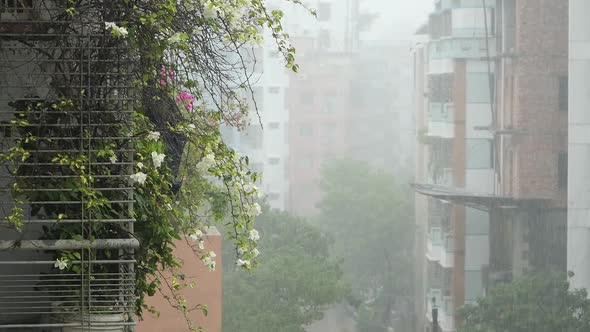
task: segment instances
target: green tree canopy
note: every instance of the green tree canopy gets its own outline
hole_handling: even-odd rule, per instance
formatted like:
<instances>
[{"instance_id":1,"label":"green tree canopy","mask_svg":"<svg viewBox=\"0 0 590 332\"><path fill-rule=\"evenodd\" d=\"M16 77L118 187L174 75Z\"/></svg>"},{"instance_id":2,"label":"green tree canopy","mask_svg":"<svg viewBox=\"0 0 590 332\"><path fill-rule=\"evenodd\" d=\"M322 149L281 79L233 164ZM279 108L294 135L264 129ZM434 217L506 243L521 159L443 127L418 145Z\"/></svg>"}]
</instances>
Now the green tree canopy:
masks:
<instances>
[{"instance_id":1,"label":"green tree canopy","mask_svg":"<svg viewBox=\"0 0 590 332\"><path fill-rule=\"evenodd\" d=\"M464 332L572 332L590 331L590 303L585 290L572 290L565 274L548 273L527 276L518 279L510 283L502 284L491 290L487 296L479 299L476 305L465 306L461 312L464 324L459 331Z\"/></svg>"},{"instance_id":2,"label":"green tree canopy","mask_svg":"<svg viewBox=\"0 0 590 332\"><path fill-rule=\"evenodd\" d=\"M345 294L347 289L341 279L342 273L339 263L330 258L330 246L332 242L329 237L303 220L291 216L285 213L266 211L257 220L257 226L261 234L259 245L262 251L259 268L250 273L231 265L224 268L223 330L227 332L297 332L304 331L304 326L322 317L322 313L326 306L338 302ZM226 262L234 262L235 253L230 252L232 248L228 247L224 254Z\"/></svg>"},{"instance_id":3,"label":"green tree canopy","mask_svg":"<svg viewBox=\"0 0 590 332\"><path fill-rule=\"evenodd\" d=\"M320 214L317 221L320 227L334 235L336 255L342 257L345 280L351 285L356 303L365 303L360 310L359 326L362 331L386 331L392 324L393 317L392 312L397 311L402 314L403 303L407 304L411 295L413 272L412 264L413 250L413 216L412 193L408 185L391 174L381 171L372 170L367 163L348 160L339 160L329 164L323 169L322 180L323 198L320 204Z\"/></svg>"}]
</instances>

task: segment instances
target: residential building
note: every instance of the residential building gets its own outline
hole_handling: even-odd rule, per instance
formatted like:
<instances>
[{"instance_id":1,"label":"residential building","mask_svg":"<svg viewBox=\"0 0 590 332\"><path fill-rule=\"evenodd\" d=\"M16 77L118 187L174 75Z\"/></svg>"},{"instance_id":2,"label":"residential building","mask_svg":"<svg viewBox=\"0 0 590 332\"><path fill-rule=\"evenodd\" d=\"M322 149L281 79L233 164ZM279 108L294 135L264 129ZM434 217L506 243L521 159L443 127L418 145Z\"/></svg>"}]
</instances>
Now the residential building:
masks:
<instances>
[{"instance_id":1,"label":"residential building","mask_svg":"<svg viewBox=\"0 0 590 332\"><path fill-rule=\"evenodd\" d=\"M349 97L352 92L350 83L353 76L352 55L345 53L332 53L310 52L300 59L307 70L303 73L293 76L289 93L289 104L292 110L289 120L289 162L288 167L290 187L289 202L289 211L300 216L315 216L318 211L316 205L321 199L320 178L323 165L330 160L344 157L348 150L347 141L347 133L352 109Z\"/></svg>"},{"instance_id":2,"label":"residential building","mask_svg":"<svg viewBox=\"0 0 590 332\"><path fill-rule=\"evenodd\" d=\"M565 269L565 235L567 179L567 44L567 1L502 1L435 1L436 9L429 21L429 40L426 46L418 49L428 49L429 57L421 63L421 57L415 57L415 68L427 68L425 75L426 87L417 85L416 90L424 89L427 115L419 135L423 153L416 168L416 191L429 197L427 217L417 213L418 238L425 234L419 230L421 225L428 224L426 247L427 266L426 281L417 287L423 290L424 314L429 320L432 306L438 306L440 324L443 331L452 331L459 322L456 315L460 307L475 300L496 284L534 270ZM423 119L424 108L416 105L417 119ZM428 168L428 176L423 175L424 168Z\"/></svg>"},{"instance_id":3,"label":"residential building","mask_svg":"<svg viewBox=\"0 0 590 332\"><path fill-rule=\"evenodd\" d=\"M424 73L425 77L414 80L424 85L416 87L424 91L425 102L415 100L419 113L415 116L426 126L417 129L420 143L418 166L417 191L430 197L420 203L427 215L417 214L424 229L421 234L426 236L425 273L420 302L427 320L425 326L430 326L432 307L438 307L440 329L452 332L455 328L455 315L462 305L476 300L485 291L482 284L484 269L489 263L488 250L489 244L489 214L485 211L453 202L444 196L448 194L469 192L489 195L494 191L493 182L492 135L490 130L492 91L490 85L494 76L494 64L485 60L495 54L492 20L494 16L495 4L489 2L485 8L478 4L437 1L428 23L429 40L427 47L421 47L418 55L426 50L425 56L416 56L414 65L416 75Z\"/></svg>"},{"instance_id":4,"label":"residential building","mask_svg":"<svg viewBox=\"0 0 590 332\"><path fill-rule=\"evenodd\" d=\"M287 94L293 89L288 69L284 68L284 57L276 51L277 44L269 31L265 31L265 44L246 50L247 60L251 65L253 74L250 80L253 92L253 96L246 90L247 98L251 100L251 110L257 109L258 113L251 113L248 126L243 130L227 129L224 134L225 140L244 154L249 156L252 170L262 173L261 186L269 205L273 208L288 211L290 202L289 147L289 118L291 110L296 110L295 105L291 105ZM306 3L308 7L317 11L317 18L313 17L303 6L290 3L271 4L270 9L280 9L285 13L283 27L289 33L297 51L297 63L301 65L301 75L311 70L301 63L301 59L305 56L307 51L318 50L325 52L343 52L357 48L358 33L355 23L358 12L358 0L323 0ZM252 96L256 103L252 101Z\"/></svg>"},{"instance_id":5,"label":"residential building","mask_svg":"<svg viewBox=\"0 0 590 332\"><path fill-rule=\"evenodd\" d=\"M588 89L590 85L590 54L588 50L590 46L590 23L587 18L590 13L590 2L582 0L569 0L569 86L568 155L568 195L567 206L568 210L567 261L567 270L575 273L571 281L572 287L590 289L590 225L590 178L588 173L590 168L590 120L588 111L590 104Z\"/></svg>"}]
</instances>

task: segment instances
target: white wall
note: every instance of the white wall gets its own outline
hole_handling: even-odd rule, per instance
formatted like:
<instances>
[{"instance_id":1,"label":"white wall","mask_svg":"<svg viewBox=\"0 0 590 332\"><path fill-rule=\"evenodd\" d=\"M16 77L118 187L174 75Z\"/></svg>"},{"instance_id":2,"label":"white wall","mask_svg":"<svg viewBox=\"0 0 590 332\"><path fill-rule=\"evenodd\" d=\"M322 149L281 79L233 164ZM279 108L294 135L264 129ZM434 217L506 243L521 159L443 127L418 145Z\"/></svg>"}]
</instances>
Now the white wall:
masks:
<instances>
[{"instance_id":1,"label":"white wall","mask_svg":"<svg viewBox=\"0 0 590 332\"><path fill-rule=\"evenodd\" d=\"M570 14L569 29L570 33L569 40L569 113L568 126L569 132L568 157L568 232L567 269L576 273L572 280L572 286L576 288L590 288L590 146L590 101L590 21L588 17L590 13L590 1L584 0L570 0L569 8Z\"/></svg>"}]
</instances>

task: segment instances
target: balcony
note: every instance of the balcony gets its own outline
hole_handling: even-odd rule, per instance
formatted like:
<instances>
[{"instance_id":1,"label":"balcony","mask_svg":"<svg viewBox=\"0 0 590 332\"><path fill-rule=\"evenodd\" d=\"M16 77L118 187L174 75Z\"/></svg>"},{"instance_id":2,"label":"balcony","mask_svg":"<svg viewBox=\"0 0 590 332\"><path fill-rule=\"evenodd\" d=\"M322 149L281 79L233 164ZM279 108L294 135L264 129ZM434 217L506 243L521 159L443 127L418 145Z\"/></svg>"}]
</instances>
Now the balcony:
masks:
<instances>
[{"instance_id":1,"label":"balcony","mask_svg":"<svg viewBox=\"0 0 590 332\"><path fill-rule=\"evenodd\" d=\"M438 310L438 324L440 329L445 332L450 332L455 330L454 317L454 307L453 298L450 296L443 296L441 289L431 288L427 294L426 305L426 318L430 323L432 320L433 298L436 307Z\"/></svg>"},{"instance_id":2,"label":"balcony","mask_svg":"<svg viewBox=\"0 0 590 332\"><path fill-rule=\"evenodd\" d=\"M448 38L431 42L430 51L430 59L434 60L452 58L479 59L487 57L487 51L485 38ZM490 49L490 56L494 56L496 52L495 49L495 38L489 38L488 45Z\"/></svg>"},{"instance_id":3,"label":"balcony","mask_svg":"<svg viewBox=\"0 0 590 332\"><path fill-rule=\"evenodd\" d=\"M429 261L440 261L442 254L444 250L443 248L443 244L442 229L439 227L431 227L428 234L427 246L427 250L426 255Z\"/></svg>"},{"instance_id":4,"label":"balcony","mask_svg":"<svg viewBox=\"0 0 590 332\"><path fill-rule=\"evenodd\" d=\"M98 326L113 331L130 331L133 325L136 279L134 250L140 245L134 234L134 188L129 183L133 162L134 149L133 138L127 135L132 124L129 66L127 62L128 49L118 41L89 32L77 33L74 28L61 35L55 23L53 33L46 33L47 38L31 37L38 32L28 27L42 27L41 22L51 16L48 12L29 15L41 1L0 0L0 143L0 153L3 167L0 171L0 223L3 229L0 235L0 330L37 331L65 331L94 330ZM104 19L97 16L98 23L88 23L89 26L103 26ZM110 162L104 153L114 157Z\"/></svg>"},{"instance_id":5,"label":"balcony","mask_svg":"<svg viewBox=\"0 0 590 332\"><path fill-rule=\"evenodd\" d=\"M454 109L452 103L431 103L429 108L428 119L428 130L427 135L431 137L436 137L445 138L449 139L454 137L454 132L455 128L454 121Z\"/></svg>"},{"instance_id":6,"label":"balcony","mask_svg":"<svg viewBox=\"0 0 590 332\"><path fill-rule=\"evenodd\" d=\"M443 235L443 244L440 256L440 263L442 267L448 268L452 268L454 264L454 236L448 233Z\"/></svg>"},{"instance_id":7,"label":"balcony","mask_svg":"<svg viewBox=\"0 0 590 332\"><path fill-rule=\"evenodd\" d=\"M439 263L444 268L452 268L454 263L454 238L452 234L448 233L444 233L440 227L432 227L428 234L426 258L430 261Z\"/></svg>"}]
</instances>

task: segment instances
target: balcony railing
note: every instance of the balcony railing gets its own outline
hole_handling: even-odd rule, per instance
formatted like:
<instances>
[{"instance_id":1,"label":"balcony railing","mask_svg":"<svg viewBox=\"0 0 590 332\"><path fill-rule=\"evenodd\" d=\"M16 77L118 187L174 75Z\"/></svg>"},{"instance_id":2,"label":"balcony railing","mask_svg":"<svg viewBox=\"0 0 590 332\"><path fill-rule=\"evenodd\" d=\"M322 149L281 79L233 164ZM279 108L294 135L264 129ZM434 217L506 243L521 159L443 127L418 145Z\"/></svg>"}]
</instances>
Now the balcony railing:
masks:
<instances>
[{"instance_id":1,"label":"balcony railing","mask_svg":"<svg viewBox=\"0 0 590 332\"><path fill-rule=\"evenodd\" d=\"M126 134L132 129L129 53L125 44L104 33L103 10L80 15L80 21L59 21L55 13L59 12L55 2L44 1L0 0L0 156L0 204L3 230L0 235L0 330L45 331L61 328L65 331L90 331L100 326L111 331L132 331L135 300L134 249L139 245L134 236L134 191L128 180L133 168L133 138ZM37 30L21 29L15 19L27 19ZM38 15L26 16L30 6L39 11ZM68 30L59 30L67 25L75 26ZM109 161L108 155L117 157Z\"/></svg>"}]
</instances>

